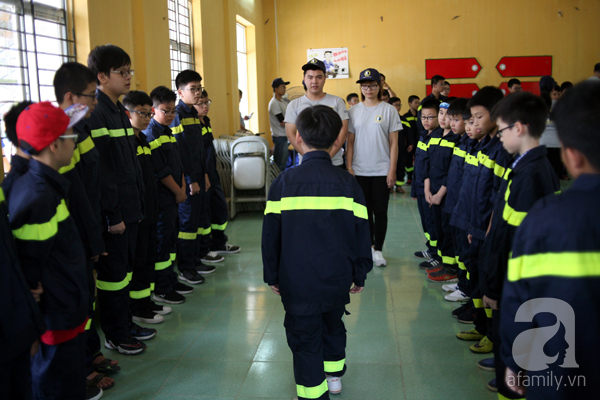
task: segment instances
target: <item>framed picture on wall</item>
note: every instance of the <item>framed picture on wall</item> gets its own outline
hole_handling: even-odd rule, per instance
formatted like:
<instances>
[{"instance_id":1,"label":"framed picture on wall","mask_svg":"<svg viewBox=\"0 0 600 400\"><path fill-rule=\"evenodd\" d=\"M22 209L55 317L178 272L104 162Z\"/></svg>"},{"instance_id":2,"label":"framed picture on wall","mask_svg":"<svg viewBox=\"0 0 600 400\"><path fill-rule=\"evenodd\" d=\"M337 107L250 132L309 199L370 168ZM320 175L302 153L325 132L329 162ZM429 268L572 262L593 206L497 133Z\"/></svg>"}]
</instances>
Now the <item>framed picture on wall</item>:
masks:
<instances>
[{"instance_id":1,"label":"framed picture on wall","mask_svg":"<svg viewBox=\"0 0 600 400\"><path fill-rule=\"evenodd\" d=\"M307 61L316 58L324 62L327 70L327 79L348 79L349 77L348 48L325 48L321 49L307 49Z\"/></svg>"}]
</instances>

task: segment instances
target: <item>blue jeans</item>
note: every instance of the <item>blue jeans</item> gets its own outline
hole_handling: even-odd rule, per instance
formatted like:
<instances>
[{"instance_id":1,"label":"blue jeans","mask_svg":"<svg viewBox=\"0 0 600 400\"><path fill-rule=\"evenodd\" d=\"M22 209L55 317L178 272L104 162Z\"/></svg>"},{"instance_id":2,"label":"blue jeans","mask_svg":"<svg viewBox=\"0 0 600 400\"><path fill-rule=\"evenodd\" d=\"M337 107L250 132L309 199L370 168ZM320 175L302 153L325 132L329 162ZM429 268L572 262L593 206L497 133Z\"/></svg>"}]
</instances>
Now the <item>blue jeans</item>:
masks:
<instances>
[{"instance_id":1,"label":"blue jeans","mask_svg":"<svg viewBox=\"0 0 600 400\"><path fill-rule=\"evenodd\" d=\"M275 146L273 158L275 163L282 172L285 168L287 163L288 155L288 142L286 136L281 137L277 137L273 136L272 138Z\"/></svg>"}]
</instances>

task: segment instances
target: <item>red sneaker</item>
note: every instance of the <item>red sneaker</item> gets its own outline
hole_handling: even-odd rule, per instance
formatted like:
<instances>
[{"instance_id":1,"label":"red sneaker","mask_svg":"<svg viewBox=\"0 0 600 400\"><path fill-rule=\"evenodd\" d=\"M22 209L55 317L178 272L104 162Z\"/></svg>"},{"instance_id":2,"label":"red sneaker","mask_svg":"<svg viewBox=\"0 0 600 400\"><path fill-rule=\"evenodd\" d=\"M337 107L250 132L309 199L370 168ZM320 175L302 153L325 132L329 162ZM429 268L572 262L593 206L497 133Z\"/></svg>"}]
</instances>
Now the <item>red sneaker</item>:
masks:
<instances>
[{"instance_id":1,"label":"red sneaker","mask_svg":"<svg viewBox=\"0 0 600 400\"><path fill-rule=\"evenodd\" d=\"M428 279L433 282L458 282L458 277L457 272L449 270L449 269L444 267L438 271L434 272L428 273Z\"/></svg>"}]
</instances>

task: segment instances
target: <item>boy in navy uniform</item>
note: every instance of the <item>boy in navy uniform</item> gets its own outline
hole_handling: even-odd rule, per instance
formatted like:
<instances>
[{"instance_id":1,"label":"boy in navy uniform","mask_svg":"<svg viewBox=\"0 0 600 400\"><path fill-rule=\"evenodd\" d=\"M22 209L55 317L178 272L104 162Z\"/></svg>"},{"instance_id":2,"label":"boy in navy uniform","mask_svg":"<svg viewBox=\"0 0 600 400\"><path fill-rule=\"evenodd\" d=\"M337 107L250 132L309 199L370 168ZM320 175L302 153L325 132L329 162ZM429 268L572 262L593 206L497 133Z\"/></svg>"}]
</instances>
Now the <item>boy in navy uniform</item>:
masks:
<instances>
[{"instance_id":1,"label":"boy in navy uniform","mask_svg":"<svg viewBox=\"0 0 600 400\"><path fill-rule=\"evenodd\" d=\"M294 141L304 153L303 163L298 167L285 171L271 185L263 225L262 250L264 269L264 281L281 297L286 313L284 325L286 329L288 344L293 353L298 399L329 399L329 393L341 393L341 378L346 369L345 360L346 334L342 318L350 293L361 293L367 274L372 268L371 243L364 196L352 175L333 166L329 155L336 141L342 140L338 134L342 128L342 121L336 112L329 107L320 105L304 109L295 121L298 131Z\"/></svg>"},{"instance_id":2,"label":"boy in navy uniform","mask_svg":"<svg viewBox=\"0 0 600 400\"><path fill-rule=\"evenodd\" d=\"M600 194L600 82L585 81L566 92L554 105L552 112L562 146L562 157L569 173L575 180L572 186L561 194L548 196L537 202L529 211L517 230L514 238L500 305L502 346L499 354L507 368L503 377L510 388L528 399L579 399L596 398L600 390L597 377L599 353L598 342L600 296L600 210L597 205ZM558 331L553 338L540 344L545 347L536 354L531 350L534 344L530 340L518 346L514 339L526 332L537 332L541 329L547 330L554 325ZM523 322L516 322L515 314L524 312L523 304L536 305ZM538 359L542 365L536 368L529 367L523 360ZM541 385L551 373L558 385ZM513 171L526 159L527 153Z\"/></svg>"},{"instance_id":3,"label":"boy in navy uniform","mask_svg":"<svg viewBox=\"0 0 600 400\"><path fill-rule=\"evenodd\" d=\"M129 92L132 74L130 57L125 51L114 45L97 46L88 56L88 66L97 78L98 88L97 93L98 103L88 122L94 143L100 154L101 182L101 200L103 224L103 237L107 254L101 257L96 265L97 273L97 291L100 310L101 326L105 335L105 347L127 355L140 354L147 346L135 338L129 328L131 317L129 313L129 283L131 278L137 237L138 223L145 217L143 199L144 190L141 169L136 153L135 136L124 107L118 98Z\"/></svg>"},{"instance_id":4,"label":"boy in navy uniform","mask_svg":"<svg viewBox=\"0 0 600 400\"><path fill-rule=\"evenodd\" d=\"M407 184L410 185L412 184L413 173L414 169L414 160L416 148L419 138L419 130L417 124L418 114L417 110L419 106L420 102L419 97L415 95L411 95L408 99L409 110L402 116L410 125L411 129L410 131L412 136L411 141L414 145L412 146L411 150L408 151L406 167L407 180Z\"/></svg>"},{"instance_id":5,"label":"boy in navy uniform","mask_svg":"<svg viewBox=\"0 0 600 400\"><path fill-rule=\"evenodd\" d=\"M500 191L496 197L490 227L482 248L483 261L480 265L480 282L484 305L492 309L492 330L491 335L494 346L497 391L507 398L514 398L512 391L508 389L504 383L505 366L502 362L498 350L501 345L499 335L499 303L506 274L510 250L516 230L533 205L540 199L559 190L560 186L552 167L546 156L546 148L538 144L545 127L548 111L543 100L539 97L527 92L512 94L497 104L492 113L492 118L498 125L498 135L508 153L514 156L510 168L506 169Z\"/></svg>"},{"instance_id":6,"label":"boy in navy uniform","mask_svg":"<svg viewBox=\"0 0 600 400\"><path fill-rule=\"evenodd\" d=\"M396 193L406 193L402 187L405 183L404 177L406 173L405 168L407 161L408 153L413 149L414 143L412 142L413 138L411 127L409 123L404 117L400 115L401 122L403 126L403 130L399 131L398 159L396 173L397 178L396 185ZM401 100L397 97L393 97L387 102L396 108L399 114L402 106Z\"/></svg>"},{"instance_id":7,"label":"boy in navy uniform","mask_svg":"<svg viewBox=\"0 0 600 400\"><path fill-rule=\"evenodd\" d=\"M71 162L77 136L71 128L85 113L77 113L75 118L71 119L60 109L47 102L30 105L21 114L17 122L17 133L21 149L31 155L28 172L14 183L8 202L11 229L16 240L17 252L25 279L30 288L37 288L40 283L43 288L40 305L47 329L41 337L40 351L31 360L33 398L85 398L85 355L86 337L83 333L86 325L89 301L84 250L79 233L66 205L70 181L57 171Z\"/></svg>"},{"instance_id":8,"label":"boy in navy uniform","mask_svg":"<svg viewBox=\"0 0 600 400\"><path fill-rule=\"evenodd\" d=\"M169 125L173 122L176 112L175 108L176 96L172 90L164 86L160 86L151 91L152 109L153 117L148 126L143 132L146 136L151 148L158 193L158 209L157 240L155 264L155 284L153 299L167 304L179 304L185 301L183 294L193 293L193 288L178 281L174 268L173 262L175 261L179 219L177 206L186 200L186 188L180 156L179 147ZM156 305L154 311L162 315L170 313L172 308L166 306Z\"/></svg>"},{"instance_id":9,"label":"boy in navy uniform","mask_svg":"<svg viewBox=\"0 0 600 400\"><path fill-rule=\"evenodd\" d=\"M197 72L190 70L184 70L176 76L176 85L180 100L176 107L176 115L170 126L179 146L180 153L186 184L186 200L179 205L179 215L180 229L177 245L179 277L183 281L193 285L204 283L204 278L200 273L210 273L216 269L212 266L208 266L202 263L200 252L203 229L202 225L207 192L210 187L205 148L203 143L201 126L195 106L200 100L202 92L201 82L202 78ZM160 294L155 300L159 301L165 294Z\"/></svg>"},{"instance_id":10,"label":"boy in navy uniform","mask_svg":"<svg viewBox=\"0 0 600 400\"><path fill-rule=\"evenodd\" d=\"M411 189L411 198L418 201L418 207L422 225L427 241L427 250L419 251L415 252L415 256L419 258L423 258L427 259L419 265L422 268L439 267L441 259L437 253L437 238L434 230L434 226L430 207L425 198L424 185L424 174L426 169L425 162L425 157L430 141L434 138L439 141L443 132L438 123L439 103L436 99L429 99L423 102L421 118L425 127L421 134L415 155L415 162L414 179Z\"/></svg>"}]
</instances>

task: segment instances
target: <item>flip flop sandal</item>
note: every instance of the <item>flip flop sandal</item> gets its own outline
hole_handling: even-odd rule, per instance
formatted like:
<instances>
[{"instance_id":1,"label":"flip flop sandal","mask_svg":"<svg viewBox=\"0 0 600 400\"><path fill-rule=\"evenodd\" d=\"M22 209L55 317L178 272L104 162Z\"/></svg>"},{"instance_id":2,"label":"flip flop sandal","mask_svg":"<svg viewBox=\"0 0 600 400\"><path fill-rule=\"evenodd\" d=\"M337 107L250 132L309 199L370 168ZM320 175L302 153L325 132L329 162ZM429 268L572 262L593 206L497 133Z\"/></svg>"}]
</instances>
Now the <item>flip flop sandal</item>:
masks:
<instances>
[{"instance_id":1,"label":"flip flop sandal","mask_svg":"<svg viewBox=\"0 0 600 400\"><path fill-rule=\"evenodd\" d=\"M86 387L89 388L97 388L99 383L105 378L105 374L99 373L92 379L86 379ZM112 388L115 384L114 380L111 384L100 388L100 389L105 390Z\"/></svg>"},{"instance_id":2,"label":"flip flop sandal","mask_svg":"<svg viewBox=\"0 0 600 400\"><path fill-rule=\"evenodd\" d=\"M122 369L121 368L121 367L117 365L113 365L111 364L112 360L107 358L106 357L103 361L96 365L93 365L94 370L99 373L103 373L116 372ZM95 359L100 355L102 354L98 354L93 358Z\"/></svg>"}]
</instances>

